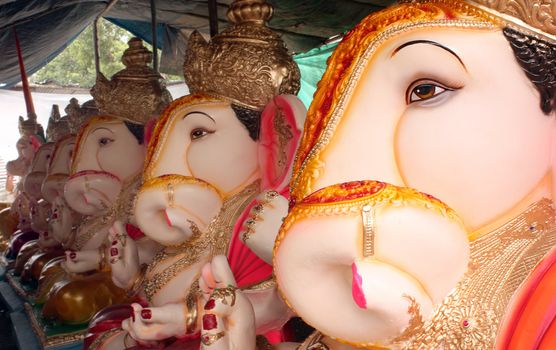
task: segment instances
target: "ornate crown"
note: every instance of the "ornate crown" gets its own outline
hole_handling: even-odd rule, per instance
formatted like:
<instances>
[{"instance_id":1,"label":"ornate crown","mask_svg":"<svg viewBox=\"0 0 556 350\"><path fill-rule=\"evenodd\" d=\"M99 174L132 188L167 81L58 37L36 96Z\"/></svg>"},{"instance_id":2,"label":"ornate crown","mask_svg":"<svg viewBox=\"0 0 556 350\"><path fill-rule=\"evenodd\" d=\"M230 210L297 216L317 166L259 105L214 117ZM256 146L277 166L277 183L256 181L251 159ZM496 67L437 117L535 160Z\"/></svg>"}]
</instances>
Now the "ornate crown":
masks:
<instances>
[{"instance_id":1,"label":"ornate crown","mask_svg":"<svg viewBox=\"0 0 556 350\"><path fill-rule=\"evenodd\" d=\"M78 100L75 98L71 98L69 104L65 107L65 112L67 116L68 125L71 133L76 134L78 133L80 129L86 122L90 117L94 116L99 114L99 111L94 100L90 100L86 102L80 106Z\"/></svg>"},{"instance_id":2,"label":"ornate crown","mask_svg":"<svg viewBox=\"0 0 556 350\"><path fill-rule=\"evenodd\" d=\"M60 114L58 104L53 104L50 117L48 123L46 133L47 141L52 142L56 142L62 138L66 135L70 133L69 123L67 117L62 118Z\"/></svg>"},{"instance_id":3,"label":"ornate crown","mask_svg":"<svg viewBox=\"0 0 556 350\"><path fill-rule=\"evenodd\" d=\"M109 80L100 72L95 85L90 91L102 115L106 114L138 124L144 124L153 117L158 115L172 100L171 96L164 84L160 75L147 65L152 61L152 53L144 47L141 40L137 38L133 38L128 41L129 48L125 50L122 60L126 68L118 72Z\"/></svg>"},{"instance_id":4,"label":"ornate crown","mask_svg":"<svg viewBox=\"0 0 556 350\"><path fill-rule=\"evenodd\" d=\"M273 7L264 0L236 0L231 5L227 14L229 20L232 24L222 32L214 36L208 44L198 32L194 32L189 39L184 65L184 76L191 93L203 93L224 98L251 109L262 110L273 97L280 94L297 94L300 86L300 72L281 38L264 24L272 17Z\"/></svg>"},{"instance_id":5,"label":"ornate crown","mask_svg":"<svg viewBox=\"0 0 556 350\"><path fill-rule=\"evenodd\" d=\"M556 0L463 0L466 2L500 19L519 30L531 35L539 35L556 43ZM402 0L399 2L427 2L422 0Z\"/></svg>"},{"instance_id":6,"label":"ornate crown","mask_svg":"<svg viewBox=\"0 0 556 350\"><path fill-rule=\"evenodd\" d=\"M21 116L19 116L19 125L18 125L20 136L24 137L25 136L39 136L44 139L43 134L44 134L42 126L37 122L37 116L33 113L29 113L27 119L25 119Z\"/></svg>"},{"instance_id":7,"label":"ornate crown","mask_svg":"<svg viewBox=\"0 0 556 350\"><path fill-rule=\"evenodd\" d=\"M556 41L556 1L552 0L470 0L468 2L498 17L532 33L541 35L553 41Z\"/></svg>"}]
</instances>

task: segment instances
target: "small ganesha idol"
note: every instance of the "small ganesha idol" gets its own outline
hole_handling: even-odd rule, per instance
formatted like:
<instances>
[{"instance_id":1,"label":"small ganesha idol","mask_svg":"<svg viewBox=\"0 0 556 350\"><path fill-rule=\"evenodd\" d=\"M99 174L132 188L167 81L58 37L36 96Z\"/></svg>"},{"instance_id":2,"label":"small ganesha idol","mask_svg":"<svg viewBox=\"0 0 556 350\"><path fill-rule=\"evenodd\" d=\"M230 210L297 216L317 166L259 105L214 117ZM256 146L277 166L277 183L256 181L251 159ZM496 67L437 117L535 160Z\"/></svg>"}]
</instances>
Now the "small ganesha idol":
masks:
<instances>
[{"instance_id":1,"label":"small ganesha idol","mask_svg":"<svg viewBox=\"0 0 556 350\"><path fill-rule=\"evenodd\" d=\"M76 139L75 135L86 121L93 114L98 114L98 109L81 107L76 99L72 98L65 109L66 116L61 119L66 121L70 132L58 133L56 145L48 167L47 175L42 184L41 189L45 200L51 203L50 214L48 220L48 239L57 243L64 250L72 249L74 243L76 230L82 219L81 215L69 207L64 197L64 187L70 173L72 157ZM35 304L44 304L47 294L51 289L55 279L49 272L54 265L59 267L65 258L65 254L47 261L39 260L30 267L33 272L33 284L38 277L38 288L33 296ZM34 276L39 267L34 264L44 264L39 273L39 277ZM94 107L94 103L88 107Z\"/></svg>"},{"instance_id":2,"label":"small ganesha idol","mask_svg":"<svg viewBox=\"0 0 556 350\"><path fill-rule=\"evenodd\" d=\"M332 56L309 111L292 176L291 209L281 229L274 250L274 268L279 290L291 308L317 331L302 344L282 344L279 349L344 349L556 349L556 248L556 217L554 209L556 131L555 106L556 68L556 2L548 0L470 1L425 0L404 2L369 16L347 34ZM254 340L252 312L243 292L234 289L224 298L222 291L235 283L227 265L217 258L209 265L220 284L204 310L204 349L267 349L271 346ZM210 278L203 275L199 285L210 283Z\"/></svg>"},{"instance_id":3,"label":"small ganesha idol","mask_svg":"<svg viewBox=\"0 0 556 350\"><path fill-rule=\"evenodd\" d=\"M63 255L61 242L55 238L60 233L52 231L52 209L56 198L62 194L53 182L64 182L67 177L71 152L74 144L74 136L70 134L69 120L68 116L60 117L57 105L54 105L52 114L47 127L47 138L53 149L47 161L46 171L37 181L37 186L40 190L42 199L31 203L31 217L33 229L39 233L38 248L25 264L22 273L21 281L35 288L44 265L53 258ZM26 178L26 186L29 178L30 173Z\"/></svg>"},{"instance_id":4,"label":"small ganesha idol","mask_svg":"<svg viewBox=\"0 0 556 350\"><path fill-rule=\"evenodd\" d=\"M128 240L136 239L139 263L149 262L159 248L134 227L133 208L134 198L140 183L146 149L144 142L144 128L149 120L156 117L172 99L164 86L161 76L148 66L152 59L152 53L145 48L139 39L132 37L122 59L126 68L116 74L109 80L101 75L91 92L99 109L98 115L89 118L79 132L73 154L70 175L64 187L64 197L70 207L86 217L75 231L75 236L71 238L71 250L66 251L66 260L61 264L48 266L49 271L43 270L41 278L52 285L42 311L44 317L71 324L87 323L96 312L105 307L126 301L128 297L127 293L112 282L112 275L109 263L110 243L108 239L108 230L116 220L126 224L135 235Z\"/></svg>"},{"instance_id":5,"label":"small ganesha idol","mask_svg":"<svg viewBox=\"0 0 556 350\"><path fill-rule=\"evenodd\" d=\"M39 236L37 240L30 241L25 244L20 251L17 257L15 267L15 274L21 274L23 267L30 257L42 249L56 245L54 241L48 239L47 226L47 219L49 215L50 205L44 198L41 190L42 184L45 178L55 145L56 138L69 131L67 120L61 120L57 104L53 106L47 129L47 142L41 146L35 154L29 173L22 179L23 183L23 191L29 195L29 218L31 229Z\"/></svg>"},{"instance_id":6,"label":"small ganesha idol","mask_svg":"<svg viewBox=\"0 0 556 350\"><path fill-rule=\"evenodd\" d=\"M7 238L10 240L5 255L8 260L12 260L16 258L22 246L30 241L38 239L38 233L32 230L31 226L30 211L30 206L35 197L40 198L40 185L36 186L38 182L35 180L40 179L46 169L47 162L52 150L52 145L46 145L40 149L43 142L43 129L41 125L37 123L35 114L31 114L28 119L19 118L19 131L21 136L16 145L18 155L17 159L7 162L6 169L9 177L19 176L20 180L15 191L16 197L10 209L18 218L17 232L6 232L11 234ZM32 173L26 186L24 186L26 177L30 172ZM5 219L4 214L1 219ZM9 215L7 220L10 220Z\"/></svg>"},{"instance_id":7,"label":"small ganesha idol","mask_svg":"<svg viewBox=\"0 0 556 350\"><path fill-rule=\"evenodd\" d=\"M264 1L235 1L227 13L232 25L207 43L198 33L190 38L184 66L186 83L193 94L177 99L166 109L158 122L149 144L143 182L136 200L135 215L139 227L146 235L165 247L148 266L141 268L128 238L125 248L117 238L113 240L112 249L118 254L113 257L112 270L121 272L116 284L138 292L142 302L133 304L127 314L113 309L100 314L91 322L86 343L89 349L120 349L133 346L145 348L199 349L202 321L200 315L207 299L203 296L214 288L214 282L202 285L196 284L202 274L212 276L211 270L201 268L217 254L226 255L238 284L250 300L255 314L257 333L278 332L291 315L278 294L272 276L272 267L265 260L270 261L273 243L282 219L287 213L287 193L292 164L306 110L294 94L299 90L299 71L280 38L265 25L272 12L272 7ZM122 326L105 331L120 317ZM124 234L121 226L115 225L113 236Z\"/></svg>"}]
</instances>

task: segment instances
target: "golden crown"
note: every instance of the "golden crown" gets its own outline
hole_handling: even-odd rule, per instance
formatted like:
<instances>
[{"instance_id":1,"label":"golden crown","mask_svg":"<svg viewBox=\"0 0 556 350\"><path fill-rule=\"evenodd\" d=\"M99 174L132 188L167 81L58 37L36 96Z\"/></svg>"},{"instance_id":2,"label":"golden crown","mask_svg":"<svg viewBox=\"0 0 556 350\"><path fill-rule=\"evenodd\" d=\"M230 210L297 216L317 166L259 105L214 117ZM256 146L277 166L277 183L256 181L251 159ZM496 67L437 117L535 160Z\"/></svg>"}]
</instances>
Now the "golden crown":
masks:
<instances>
[{"instance_id":1,"label":"golden crown","mask_svg":"<svg viewBox=\"0 0 556 350\"><path fill-rule=\"evenodd\" d=\"M19 122L18 128L21 137L28 136L41 136L42 138L43 133L43 129L41 125L37 121L37 116L33 113L29 113L26 120L21 116L19 116Z\"/></svg>"},{"instance_id":2,"label":"golden crown","mask_svg":"<svg viewBox=\"0 0 556 350\"><path fill-rule=\"evenodd\" d=\"M290 55L284 42L279 36L266 26L266 22L272 17L273 7L264 0L236 0L230 6L227 15L231 25L208 42L196 31L191 35L186 52L184 66L185 81L192 93L201 93L222 97L240 105L257 110L262 110L273 97L280 94L296 94L300 87L300 75L299 68Z\"/></svg>"},{"instance_id":3,"label":"golden crown","mask_svg":"<svg viewBox=\"0 0 556 350\"><path fill-rule=\"evenodd\" d=\"M71 133L77 134L81 128L87 121L91 117L99 114L99 111L94 100L90 100L84 103L80 107L78 100L75 98L71 98L69 104L65 107L65 112L67 116L68 125Z\"/></svg>"},{"instance_id":4,"label":"golden crown","mask_svg":"<svg viewBox=\"0 0 556 350\"><path fill-rule=\"evenodd\" d=\"M52 107L51 114L48 123L46 131L47 142L56 142L62 138L66 135L70 133L69 123L67 117L62 118L60 114L58 105L54 104Z\"/></svg>"},{"instance_id":5,"label":"golden crown","mask_svg":"<svg viewBox=\"0 0 556 350\"><path fill-rule=\"evenodd\" d=\"M509 26L533 36L541 36L546 39L556 42L556 0L463 0L466 2L506 22ZM399 2L427 2L422 0L402 0Z\"/></svg>"},{"instance_id":6,"label":"golden crown","mask_svg":"<svg viewBox=\"0 0 556 350\"><path fill-rule=\"evenodd\" d=\"M148 65L152 60L152 53L144 47L142 41L137 38L131 38L128 43L129 47L125 51L122 57L122 61L126 67L112 76L111 81L100 73L95 84L91 90L92 95L101 114L106 114L138 124L144 124L150 119L159 115L162 111L172 100L171 95L164 85L162 77Z\"/></svg>"},{"instance_id":7,"label":"golden crown","mask_svg":"<svg viewBox=\"0 0 556 350\"><path fill-rule=\"evenodd\" d=\"M473 0L468 2L502 19L530 32L530 34L537 34L556 42L556 1L552 0Z\"/></svg>"}]
</instances>

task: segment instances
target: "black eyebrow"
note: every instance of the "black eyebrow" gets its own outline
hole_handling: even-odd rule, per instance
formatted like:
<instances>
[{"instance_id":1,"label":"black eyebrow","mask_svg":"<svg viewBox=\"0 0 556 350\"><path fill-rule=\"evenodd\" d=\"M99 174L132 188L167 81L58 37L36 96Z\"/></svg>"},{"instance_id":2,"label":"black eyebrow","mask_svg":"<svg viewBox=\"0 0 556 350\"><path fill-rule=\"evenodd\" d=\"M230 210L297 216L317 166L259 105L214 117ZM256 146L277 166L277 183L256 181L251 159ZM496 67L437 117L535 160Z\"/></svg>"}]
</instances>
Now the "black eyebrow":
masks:
<instances>
[{"instance_id":1,"label":"black eyebrow","mask_svg":"<svg viewBox=\"0 0 556 350\"><path fill-rule=\"evenodd\" d=\"M192 111L188 113L184 115L185 116L181 119L184 119L190 115L195 114L200 114L205 116L209 118L215 123L215 121L211 116L206 113L199 111Z\"/></svg>"},{"instance_id":2,"label":"black eyebrow","mask_svg":"<svg viewBox=\"0 0 556 350\"><path fill-rule=\"evenodd\" d=\"M449 48L437 42L428 40L414 40L405 43L396 48L392 53L391 56L392 57L402 49L409 46L419 44L426 44L435 46L440 48L448 52L457 58L457 59L466 71L467 71L467 69L461 58L452 50Z\"/></svg>"}]
</instances>

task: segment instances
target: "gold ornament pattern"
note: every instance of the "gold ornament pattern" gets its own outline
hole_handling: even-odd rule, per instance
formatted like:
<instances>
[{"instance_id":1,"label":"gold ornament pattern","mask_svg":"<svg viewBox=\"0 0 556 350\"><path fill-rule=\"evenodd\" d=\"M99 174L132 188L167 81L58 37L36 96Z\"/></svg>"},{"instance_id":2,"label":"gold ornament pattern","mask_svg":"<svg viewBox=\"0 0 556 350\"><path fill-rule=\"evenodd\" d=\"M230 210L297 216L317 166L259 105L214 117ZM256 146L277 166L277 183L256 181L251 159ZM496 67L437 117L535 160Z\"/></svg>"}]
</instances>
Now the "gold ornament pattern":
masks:
<instances>
[{"instance_id":1,"label":"gold ornament pattern","mask_svg":"<svg viewBox=\"0 0 556 350\"><path fill-rule=\"evenodd\" d=\"M198 32L191 34L186 52L184 66L185 81L192 93L201 93L222 98L241 106L256 110L262 110L273 97L280 94L297 94L300 87L300 72L279 35L270 30L265 24L272 14L271 5L262 0L236 1L231 5L228 16L233 24L211 39L208 44Z\"/></svg>"}]
</instances>

